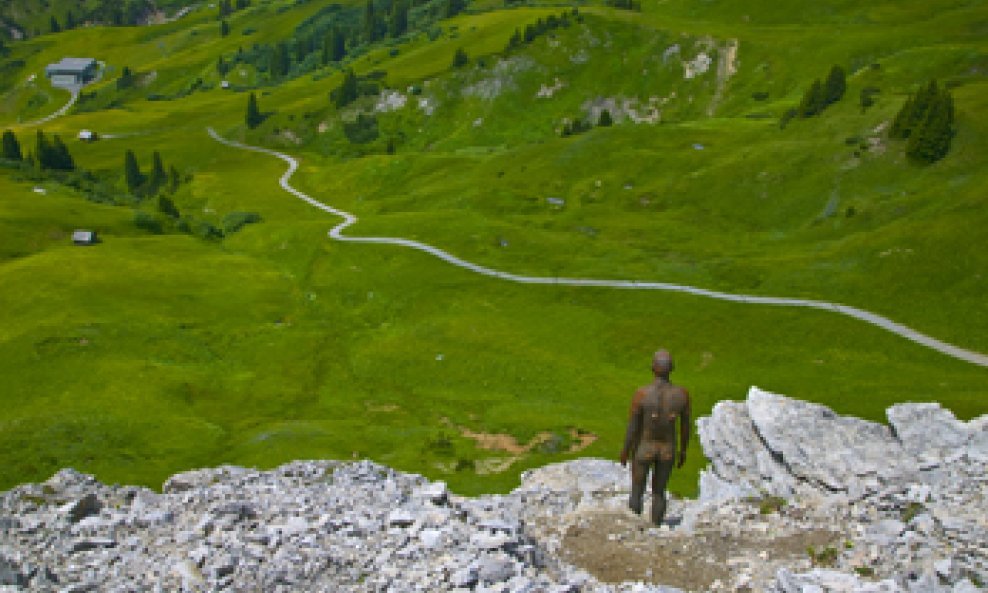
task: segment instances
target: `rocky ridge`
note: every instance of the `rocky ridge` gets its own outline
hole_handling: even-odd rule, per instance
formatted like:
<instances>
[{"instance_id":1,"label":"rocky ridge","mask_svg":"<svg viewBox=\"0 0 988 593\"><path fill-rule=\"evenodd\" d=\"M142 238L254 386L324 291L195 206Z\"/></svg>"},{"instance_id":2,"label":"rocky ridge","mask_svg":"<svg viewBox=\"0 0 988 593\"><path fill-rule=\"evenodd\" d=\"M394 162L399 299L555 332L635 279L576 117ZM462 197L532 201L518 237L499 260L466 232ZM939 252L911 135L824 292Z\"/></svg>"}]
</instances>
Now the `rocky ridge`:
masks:
<instances>
[{"instance_id":1,"label":"rocky ridge","mask_svg":"<svg viewBox=\"0 0 988 593\"><path fill-rule=\"evenodd\" d=\"M964 424L936 404L901 404L888 409L889 426L837 415L827 408L751 388L746 401L723 401L697 423L702 447L711 464L702 475L698 500L671 500L668 522L657 529L626 510L628 472L612 461L585 458L524 473L521 485L509 494L468 498L449 493L444 484L368 462L299 461L268 471L226 466L187 472L169 478L160 494L142 487L106 485L68 468L43 483L22 485L0 494L0 591L468 591L509 592L644 591L900 592L967 593L984 590L988 575L988 415Z\"/></svg>"}]
</instances>

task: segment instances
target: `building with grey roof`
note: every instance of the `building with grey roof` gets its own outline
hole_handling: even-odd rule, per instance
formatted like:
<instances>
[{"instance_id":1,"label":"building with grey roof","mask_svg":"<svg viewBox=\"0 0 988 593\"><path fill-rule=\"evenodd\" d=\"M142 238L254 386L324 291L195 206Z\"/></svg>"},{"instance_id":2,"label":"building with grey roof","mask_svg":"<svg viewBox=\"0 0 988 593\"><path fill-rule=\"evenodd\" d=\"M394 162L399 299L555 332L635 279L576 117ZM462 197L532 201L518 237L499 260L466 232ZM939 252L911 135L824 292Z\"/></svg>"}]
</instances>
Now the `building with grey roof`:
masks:
<instances>
[{"instance_id":1,"label":"building with grey roof","mask_svg":"<svg viewBox=\"0 0 988 593\"><path fill-rule=\"evenodd\" d=\"M97 72L98 62L92 58L63 58L58 62L47 66L45 70L46 76L50 79L53 86L60 87L83 85L95 78Z\"/></svg>"}]
</instances>

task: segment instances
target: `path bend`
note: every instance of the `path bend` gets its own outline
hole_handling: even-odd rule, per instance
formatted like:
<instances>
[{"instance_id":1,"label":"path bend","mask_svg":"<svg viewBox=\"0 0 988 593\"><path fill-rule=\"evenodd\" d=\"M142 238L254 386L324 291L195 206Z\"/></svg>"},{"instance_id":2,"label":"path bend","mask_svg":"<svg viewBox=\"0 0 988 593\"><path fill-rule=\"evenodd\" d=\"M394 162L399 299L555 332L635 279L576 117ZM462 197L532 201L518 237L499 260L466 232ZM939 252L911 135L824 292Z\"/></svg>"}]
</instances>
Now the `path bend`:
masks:
<instances>
[{"instance_id":1,"label":"path bend","mask_svg":"<svg viewBox=\"0 0 988 593\"><path fill-rule=\"evenodd\" d=\"M19 125L27 127L37 126L63 116L76 102L80 96L81 87L74 86L68 89L70 91L71 95L67 103L65 104L53 113L40 119L28 122Z\"/></svg>"},{"instance_id":2,"label":"path bend","mask_svg":"<svg viewBox=\"0 0 988 593\"><path fill-rule=\"evenodd\" d=\"M213 139L227 146L273 156L287 162L288 168L278 181L282 189L314 207L344 219L327 233L331 239L344 242L383 244L401 246L425 252L453 265L483 275L517 283L568 286L589 286L621 289L670 291L733 302L791 307L801 307L829 311L862 321L951 357L983 367L988 367L988 355L965 349L929 336L878 314L851 306L826 301L729 293L680 284L648 281L595 279L556 277L524 276L498 270L467 261L439 248L414 240L390 237L356 237L343 235L344 230L358 221L356 216L323 203L290 185L289 181L298 168L298 161L293 157L271 149L253 146L226 139L210 127L206 129Z\"/></svg>"}]
</instances>

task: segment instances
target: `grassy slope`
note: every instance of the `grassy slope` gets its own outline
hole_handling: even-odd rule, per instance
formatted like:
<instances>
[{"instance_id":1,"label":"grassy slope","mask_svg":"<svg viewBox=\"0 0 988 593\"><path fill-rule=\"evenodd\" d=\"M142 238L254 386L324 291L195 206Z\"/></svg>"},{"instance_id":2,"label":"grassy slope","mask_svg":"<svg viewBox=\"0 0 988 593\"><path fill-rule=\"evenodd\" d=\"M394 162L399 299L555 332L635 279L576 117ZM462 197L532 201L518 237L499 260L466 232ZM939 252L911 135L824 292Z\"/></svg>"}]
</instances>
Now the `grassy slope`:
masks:
<instances>
[{"instance_id":1,"label":"grassy slope","mask_svg":"<svg viewBox=\"0 0 988 593\"><path fill-rule=\"evenodd\" d=\"M40 195L0 173L4 263L0 267L0 358L3 368L0 488L70 464L112 480L152 484L182 468L227 462L269 465L293 458L366 456L447 479L461 492L509 488L518 469L563 457L549 452L532 455L502 475L445 474L436 465L487 456L445 423L511 433L523 440L542 430L586 429L601 437L585 454L613 457L620 442L624 410L631 388L646 381L649 353L661 343L678 355L676 380L692 388L700 415L722 398L739 398L751 384L826 403L841 411L878 419L890 402L939 400L965 418L985 412L986 371L945 358L856 322L817 312L738 306L667 294L514 286L471 275L419 254L392 248L327 243L323 232L336 221L279 191L280 161L211 144L202 131L208 123L237 134L245 98L215 90L168 102L129 101L123 109L70 116L47 127L69 135L81 127L137 135L72 149L89 169L119 169L125 147L145 160L152 149L196 176L179 197L182 210L256 210L266 219L217 245L181 236L145 236L128 226L126 209L100 208L63 195ZM593 75L569 69L570 91L532 109L529 98L563 61L542 40L525 53L547 68L518 78L518 90L492 102L454 98L456 89L484 76L482 71L444 75L456 46L476 57L498 50L513 29L548 12L528 8L457 18L455 36L412 41L393 59L374 51L356 64L359 71L385 67L396 87L431 76L449 103L398 155L339 161L306 152L297 182L318 197L362 215L355 233L414 236L487 264L519 272L659 279L771 294L820 296L874 309L962 345L985 350L984 259L977 237L984 236L984 83L973 80L955 90L961 131L950 158L926 170L907 165L895 149L862 159L853 169L844 137L863 133L895 112L903 92L932 71L962 72L983 48L964 35L971 12L941 15L947 41L904 50L926 24L880 32L840 23L841 44L832 43L833 28L713 20L682 9L636 15L603 10L592 26L633 49L654 30L741 38L741 66L714 120L689 118L657 127L619 126L564 140L550 133L558 118L579 108L581 87L603 94L648 92L635 77L616 75L593 88ZM185 23L88 39L86 30L60 35L58 47L33 40L30 68L38 69L67 48L100 42L101 60L159 73L161 88L177 88L237 41L204 31L193 38ZM750 110L779 110L793 103L811 76L823 76L831 63L854 59L883 65L852 76L849 99L819 120L795 122L781 133L772 122L743 119ZM261 133L294 123L290 115L320 109L339 77L293 80L262 97L262 108L278 108ZM272 23L257 33L277 40L303 12L244 15L240 24ZM107 242L93 250L66 247L62 233L77 226L101 227ZM878 104L862 116L854 105L857 89L874 82L884 89ZM840 211L853 204L858 214L817 221L839 178ZM694 456L673 487L690 493L701 460ZM548 209L547 195L566 197L565 210ZM749 99L752 91L769 89L769 105ZM632 60L647 59L647 48L628 52ZM696 96L711 96L700 81Z\"/></svg>"}]
</instances>

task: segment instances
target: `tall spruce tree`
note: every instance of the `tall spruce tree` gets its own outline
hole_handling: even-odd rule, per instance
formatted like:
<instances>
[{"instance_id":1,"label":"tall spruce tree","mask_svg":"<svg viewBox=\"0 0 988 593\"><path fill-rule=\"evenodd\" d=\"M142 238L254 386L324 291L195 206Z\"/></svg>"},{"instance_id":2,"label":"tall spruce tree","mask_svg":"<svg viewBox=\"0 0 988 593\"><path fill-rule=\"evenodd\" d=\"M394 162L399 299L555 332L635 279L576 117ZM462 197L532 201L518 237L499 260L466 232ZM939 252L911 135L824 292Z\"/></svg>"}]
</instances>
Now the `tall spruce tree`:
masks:
<instances>
[{"instance_id":1,"label":"tall spruce tree","mask_svg":"<svg viewBox=\"0 0 988 593\"><path fill-rule=\"evenodd\" d=\"M52 149L49 141L42 130L38 130L36 134L35 153L34 151L37 167L43 170L50 168L52 160Z\"/></svg>"},{"instance_id":2,"label":"tall spruce tree","mask_svg":"<svg viewBox=\"0 0 988 593\"><path fill-rule=\"evenodd\" d=\"M152 168L147 180L148 194L154 195L163 187L167 180L167 176L159 151L153 151Z\"/></svg>"},{"instance_id":3,"label":"tall spruce tree","mask_svg":"<svg viewBox=\"0 0 988 593\"><path fill-rule=\"evenodd\" d=\"M20 146L15 134L9 130L5 130L2 137L2 158L13 161L19 161L23 160L23 157Z\"/></svg>"},{"instance_id":4,"label":"tall spruce tree","mask_svg":"<svg viewBox=\"0 0 988 593\"><path fill-rule=\"evenodd\" d=\"M396 38L407 32L408 28L408 17L409 7L406 0L397 0L392 8L389 26L389 33L391 37Z\"/></svg>"},{"instance_id":5,"label":"tall spruce tree","mask_svg":"<svg viewBox=\"0 0 988 593\"><path fill-rule=\"evenodd\" d=\"M257 127L263 121L263 117L259 109L255 93L251 92L248 97L245 120L248 128L253 129Z\"/></svg>"},{"instance_id":6,"label":"tall spruce tree","mask_svg":"<svg viewBox=\"0 0 988 593\"><path fill-rule=\"evenodd\" d=\"M832 67L829 73L824 86L824 102L826 106L840 101L846 91L846 76L844 71L838 64Z\"/></svg>"},{"instance_id":7,"label":"tall spruce tree","mask_svg":"<svg viewBox=\"0 0 988 593\"><path fill-rule=\"evenodd\" d=\"M359 94L359 83L357 77L352 69L348 69L344 74L344 78L339 87L331 92L331 98L335 106L339 109L344 107L358 98Z\"/></svg>"},{"instance_id":8,"label":"tall spruce tree","mask_svg":"<svg viewBox=\"0 0 988 593\"><path fill-rule=\"evenodd\" d=\"M124 166L124 175L126 184L128 189L132 194L137 195L140 191L144 183L144 177L140 170L136 157L132 150L128 149L125 153Z\"/></svg>"},{"instance_id":9,"label":"tall spruce tree","mask_svg":"<svg viewBox=\"0 0 988 593\"><path fill-rule=\"evenodd\" d=\"M365 41L372 44L377 38L377 18L374 5L373 0L367 0L365 6L362 27Z\"/></svg>"},{"instance_id":10,"label":"tall spruce tree","mask_svg":"<svg viewBox=\"0 0 988 593\"><path fill-rule=\"evenodd\" d=\"M271 71L276 77L282 77L288 74L291 64L291 58L287 44L284 42L280 42L275 47L274 55L272 60Z\"/></svg>"},{"instance_id":11,"label":"tall spruce tree","mask_svg":"<svg viewBox=\"0 0 988 593\"><path fill-rule=\"evenodd\" d=\"M323 39L321 60L323 64L340 61L346 55L345 38L339 27L334 27Z\"/></svg>"},{"instance_id":12,"label":"tall spruce tree","mask_svg":"<svg viewBox=\"0 0 988 593\"><path fill-rule=\"evenodd\" d=\"M798 108L798 113L800 117L805 118L811 117L820 113L825 108L825 93L824 88L820 80L816 79L811 86L805 93Z\"/></svg>"},{"instance_id":13,"label":"tall spruce tree","mask_svg":"<svg viewBox=\"0 0 988 593\"><path fill-rule=\"evenodd\" d=\"M75 169L75 163L67 147L57 134L52 137L50 157L50 168L65 171L70 171Z\"/></svg>"}]
</instances>

